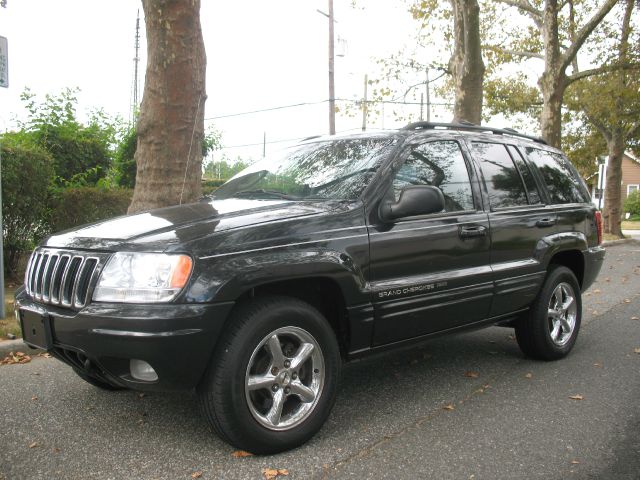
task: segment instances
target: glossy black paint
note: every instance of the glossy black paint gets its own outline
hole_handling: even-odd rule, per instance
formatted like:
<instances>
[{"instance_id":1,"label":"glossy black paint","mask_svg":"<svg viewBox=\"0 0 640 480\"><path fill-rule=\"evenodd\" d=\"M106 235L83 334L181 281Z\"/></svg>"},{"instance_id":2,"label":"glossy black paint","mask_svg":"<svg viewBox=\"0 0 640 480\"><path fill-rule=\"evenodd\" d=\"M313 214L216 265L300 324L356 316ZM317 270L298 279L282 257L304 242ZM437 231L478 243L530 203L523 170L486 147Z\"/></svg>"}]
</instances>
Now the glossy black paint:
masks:
<instances>
[{"instance_id":1,"label":"glossy black paint","mask_svg":"<svg viewBox=\"0 0 640 480\"><path fill-rule=\"evenodd\" d=\"M42 244L49 248L109 251L187 252L194 259L194 270L183 292L171 304L145 305L91 303L79 311L37 304L22 289L15 297L21 308L40 313L50 320L54 354L72 364L59 350L78 353L113 383L137 389L172 390L196 387L235 305L269 287L281 294L304 295L294 287L298 281L308 286L314 282L335 286L340 311L331 322L340 338L347 359L445 332L508 321L527 309L542 284L549 262L563 260L579 271L583 289L587 288L598 274L605 250L598 246L593 206L589 204L549 205L541 178L535 177L543 202L539 205L491 211L480 166L473 158L466 143L474 139L509 144L523 151L529 140L482 133L431 130L422 132L403 131L391 133L403 139L360 198L353 201L306 201L234 199L205 201L127 216L53 235ZM380 206L395 171L403 164L408 147L437 139L459 142L469 172L475 210L414 216L392 220L380 218ZM128 360L133 357L147 361L157 370L160 379L155 383L135 382L128 373Z\"/></svg>"}]
</instances>

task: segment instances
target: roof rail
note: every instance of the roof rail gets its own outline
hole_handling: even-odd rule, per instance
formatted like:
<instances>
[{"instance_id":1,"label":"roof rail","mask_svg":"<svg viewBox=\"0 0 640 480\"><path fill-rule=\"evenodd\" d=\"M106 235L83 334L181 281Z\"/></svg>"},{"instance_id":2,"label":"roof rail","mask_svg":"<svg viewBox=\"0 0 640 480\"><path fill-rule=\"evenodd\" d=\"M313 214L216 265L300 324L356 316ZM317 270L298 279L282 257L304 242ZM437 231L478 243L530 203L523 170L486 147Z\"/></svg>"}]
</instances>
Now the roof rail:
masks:
<instances>
[{"instance_id":1,"label":"roof rail","mask_svg":"<svg viewBox=\"0 0 640 480\"><path fill-rule=\"evenodd\" d=\"M462 121L459 123L448 123L426 122L422 121L409 124L401 129L403 130L442 129L462 130L484 132L490 132L494 134L515 136L528 139L542 144L547 145L546 141L539 137L522 134L511 128L504 128L502 129L476 125L466 121Z\"/></svg>"}]
</instances>

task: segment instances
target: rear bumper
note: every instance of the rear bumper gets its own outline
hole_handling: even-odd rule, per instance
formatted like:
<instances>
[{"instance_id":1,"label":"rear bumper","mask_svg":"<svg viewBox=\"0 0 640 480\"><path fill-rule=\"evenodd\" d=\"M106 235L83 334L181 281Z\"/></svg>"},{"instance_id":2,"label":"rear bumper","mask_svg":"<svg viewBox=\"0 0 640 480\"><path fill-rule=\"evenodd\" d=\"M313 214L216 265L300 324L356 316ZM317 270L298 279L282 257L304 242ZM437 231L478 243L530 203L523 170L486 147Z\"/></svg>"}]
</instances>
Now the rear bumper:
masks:
<instances>
[{"instance_id":1,"label":"rear bumper","mask_svg":"<svg viewBox=\"0 0 640 480\"><path fill-rule=\"evenodd\" d=\"M582 284L582 291L587 290L593 283L597 277L601 269L604 260L606 249L601 246L595 246L583 251L585 263L584 276Z\"/></svg>"},{"instance_id":2,"label":"rear bumper","mask_svg":"<svg viewBox=\"0 0 640 480\"><path fill-rule=\"evenodd\" d=\"M56 358L89 375L118 386L145 391L167 391L192 389L198 384L207 367L226 318L233 306L233 302L213 304L173 304L151 305L117 304L92 304L77 312L33 302L24 292L18 292L15 298L20 310L34 312L41 316L47 331L48 345L42 345ZM131 377L129 363L131 359L143 360L151 365L158 375L158 380L151 382L140 381Z\"/></svg>"}]
</instances>

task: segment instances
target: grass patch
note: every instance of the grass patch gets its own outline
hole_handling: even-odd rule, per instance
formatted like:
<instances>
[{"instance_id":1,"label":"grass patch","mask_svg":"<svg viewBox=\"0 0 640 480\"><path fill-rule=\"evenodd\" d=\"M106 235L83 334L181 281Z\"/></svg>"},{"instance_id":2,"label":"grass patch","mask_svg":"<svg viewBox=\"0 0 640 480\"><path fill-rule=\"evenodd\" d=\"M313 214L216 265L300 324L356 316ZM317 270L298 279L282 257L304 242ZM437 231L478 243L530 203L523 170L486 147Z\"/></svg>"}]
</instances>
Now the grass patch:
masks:
<instances>
[{"instance_id":1,"label":"grass patch","mask_svg":"<svg viewBox=\"0 0 640 480\"><path fill-rule=\"evenodd\" d=\"M21 339L21 331L14 314L14 298L15 288L7 287L9 288L5 288L5 317L0 322L0 340L6 340L8 334L12 334Z\"/></svg>"},{"instance_id":2,"label":"grass patch","mask_svg":"<svg viewBox=\"0 0 640 480\"><path fill-rule=\"evenodd\" d=\"M640 221L638 221L626 220L621 223L622 229L629 230L640 230Z\"/></svg>"}]
</instances>

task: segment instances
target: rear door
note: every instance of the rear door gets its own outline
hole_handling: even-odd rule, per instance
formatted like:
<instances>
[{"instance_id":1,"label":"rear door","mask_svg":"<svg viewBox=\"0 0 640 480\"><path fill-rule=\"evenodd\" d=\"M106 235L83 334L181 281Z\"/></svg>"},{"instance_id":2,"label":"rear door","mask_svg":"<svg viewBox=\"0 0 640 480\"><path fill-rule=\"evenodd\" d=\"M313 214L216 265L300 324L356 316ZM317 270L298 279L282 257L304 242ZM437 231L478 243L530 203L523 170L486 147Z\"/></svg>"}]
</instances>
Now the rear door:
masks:
<instances>
[{"instance_id":1,"label":"rear door","mask_svg":"<svg viewBox=\"0 0 640 480\"><path fill-rule=\"evenodd\" d=\"M476 170L464 155L460 143L453 137L441 137L435 140L410 145L403 151L384 187L388 195L397 201L401 189L408 185L430 185L439 187L445 196L445 212L405 218L384 224L373 212L369 229L372 280L371 285L375 314L374 345L380 345L452 328L484 319L489 313L493 288L491 280L489 227L487 215L483 210Z\"/></svg>"},{"instance_id":2,"label":"rear door","mask_svg":"<svg viewBox=\"0 0 640 480\"><path fill-rule=\"evenodd\" d=\"M557 220L557 213L546 205L531 171L518 150L514 145L484 141L470 141L469 145L474 157L479 164L484 178L489 205L489 222L491 229L491 266L494 273L495 293L490 314L493 317L516 311L529 305L535 296L544 278L545 271L537 256L538 243L543 237L554 233Z\"/></svg>"}]
</instances>

